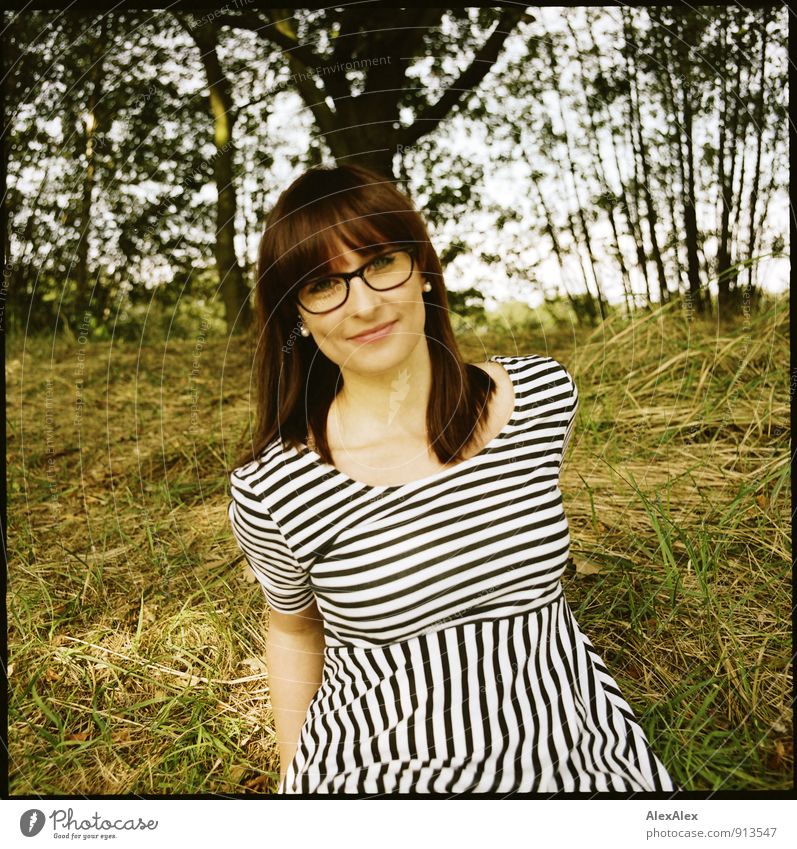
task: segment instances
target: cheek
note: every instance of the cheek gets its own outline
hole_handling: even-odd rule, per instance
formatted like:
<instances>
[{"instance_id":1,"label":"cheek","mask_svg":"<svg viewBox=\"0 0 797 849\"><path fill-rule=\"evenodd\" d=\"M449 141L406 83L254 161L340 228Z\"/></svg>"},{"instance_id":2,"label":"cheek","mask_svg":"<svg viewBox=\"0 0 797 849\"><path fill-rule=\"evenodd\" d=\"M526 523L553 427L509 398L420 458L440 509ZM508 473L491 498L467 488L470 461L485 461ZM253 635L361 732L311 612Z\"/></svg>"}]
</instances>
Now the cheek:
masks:
<instances>
[{"instance_id":1,"label":"cheek","mask_svg":"<svg viewBox=\"0 0 797 849\"><path fill-rule=\"evenodd\" d=\"M415 311L422 326L425 322L427 310L431 308L421 296L417 302L415 306Z\"/></svg>"},{"instance_id":2,"label":"cheek","mask_svg":"<svg viewBox=\"0 0 797 849\"><path fill-rule=\"evenodd\" d=\"M314 328L313 335L318 346L322 349L334 344L340 337L339 332L336 337L336 329L334 325L331 326L324 324Z\"/></svg>"}]
</instances>

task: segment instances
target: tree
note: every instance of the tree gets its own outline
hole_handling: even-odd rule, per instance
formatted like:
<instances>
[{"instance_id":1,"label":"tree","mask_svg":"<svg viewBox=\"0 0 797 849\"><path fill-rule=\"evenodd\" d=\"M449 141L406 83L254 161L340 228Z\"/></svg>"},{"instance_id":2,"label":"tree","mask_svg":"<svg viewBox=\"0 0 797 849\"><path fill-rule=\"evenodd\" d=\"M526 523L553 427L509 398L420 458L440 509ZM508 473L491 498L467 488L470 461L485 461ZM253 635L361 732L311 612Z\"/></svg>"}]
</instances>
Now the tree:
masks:
<instances>
[{"instance_id":1,"label":"tree","mask_svg":"<svg viewBox=\"0 0 797 849\"><path fill-rule=\"evenodd\" d=\"M187 274L208 255L202 212L192 208L191 198L208 166L202 148L197 145L197 110L182 90L186 81L176 74L160 74L172 55L169 43L173 34L149 14L129 13L93 17L66 13L53 19L40 12L12 19L5 36L12 47L6 86L12 93L7 131L8 171L9 248L13 257L13 314L30 329L52 327L60 313L76 333L79 327L99 328L126 303L151 299L157 288L151 280L154 268L168 278L181 267Z\"/></svg>"},{"instance_id":2,"label":"tree","mask_svg":"<svg viewBox=\"0 0 797 849\"><path fill-rule=\"evenodd\" d=\"M213 138L216 152L213 158L214 178L217 193L216 210L215 255L228 330L232 330L236 323L248 326L252 317L249 294L236 253L235 245L237 202L235 183L234 140L234 128L238 115L232 96L232 86L220 63L217 50L219 32L214 22L196 24L192 18L175 15L198 47L208 84L208 104L213 123Z\"/></svg>"},{"instance_id":3,"label":"tree","mask_svg":"<svg viewBox=\"0 0 797 849\"><path fill-rule=\"evenodd\" d=\"M498 10L480 10L481 23L487 14L496 19L489 35L485 38L471 26L463 25L455 36L447 38L433 31L443 21L443 8L403 8L399 22L393 9L356 5L294 16L290 9L270 9L263 13L247 11L219 15L215 20L221 25L253 30L265 41L283 50L292 74L291 78L337 162L358 162L393 178L393 160L397 150L412 146L438 126L485 77L497 59L505 41L519 20L532 18L520 5ZM440 63L449 53L458 53L471 48L474 54L466 68L447 84L439 98L429 101L408 72L414 59L427 55L435 56ZM324 48L315 50L309 43L309 34ZM404 111L412 113L412 122L403 126Z\"/></svg>"}]
</instances>

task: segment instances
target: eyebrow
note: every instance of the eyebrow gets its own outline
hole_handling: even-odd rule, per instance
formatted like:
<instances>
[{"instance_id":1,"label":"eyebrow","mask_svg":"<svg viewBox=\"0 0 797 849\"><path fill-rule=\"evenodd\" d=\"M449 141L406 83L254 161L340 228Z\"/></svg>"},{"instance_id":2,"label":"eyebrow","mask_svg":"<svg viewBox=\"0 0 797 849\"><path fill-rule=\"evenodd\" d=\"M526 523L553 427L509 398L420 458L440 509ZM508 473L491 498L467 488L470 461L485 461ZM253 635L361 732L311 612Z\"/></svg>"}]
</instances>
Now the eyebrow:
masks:
<instances>
[{"instance_id":1,"label":"eyebrow","mask_svg":"<svg viewBox=\"0 0 797 849\"><path fill-rule=\"evenodd\" d=\"M401 246L396 243L392 243L387 245L370 249L370 255L359 264L357 268L360 269L374 259L383 254L389 253L395 250L399 250ZM329 271L325 273L311 277L304 281L303 286L307 284L331 277L339 276L350 272L336 271ZM358 269L353 269L352 273Z\"/></svg>"}]
</instances>

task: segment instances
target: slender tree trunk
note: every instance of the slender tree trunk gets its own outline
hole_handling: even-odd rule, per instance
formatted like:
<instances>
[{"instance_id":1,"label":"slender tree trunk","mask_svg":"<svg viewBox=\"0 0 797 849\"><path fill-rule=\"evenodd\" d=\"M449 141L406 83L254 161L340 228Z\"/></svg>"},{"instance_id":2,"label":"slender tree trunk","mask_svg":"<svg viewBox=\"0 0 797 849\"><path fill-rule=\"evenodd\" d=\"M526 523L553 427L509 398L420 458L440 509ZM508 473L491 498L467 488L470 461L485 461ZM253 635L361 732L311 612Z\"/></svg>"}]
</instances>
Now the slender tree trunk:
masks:
<instances>
[{"instance_id":1,"label":"slender tree trunk","mask_svg":"<svg viewBox=\"0 0 797 849\"><path fill-rule=\"evenodd\" d=\"M649 292L649 285L642 233L637 220L632 211L628 196L615 138L615 129L612 119L612 113L604 102L603 107L603 113L606 123L609 128L609 137L615 168L617 172L620 189L618 197L621 211L626 221L627 231L635 242L637 262L644 277L646 289ZM586 10L587 28L590 36L591 50L595 57L597 66L601 77L605 77L604 71L601 60L600 51L596 41L588 8ZM629 271L629 286L633 301L633 287L631 283Z\"/></svg>"},{"instance_id":2,"label":"slender tree trunk","mask_svg":"<svg viewBox=\"0 0 797 849\"><path fill-rule=\"evenodd\" d=\"M647 152L641 126L641 118L638 105L639 101L636 76L635 74L633 83L637 105L636 110L636 128L638 139L638 146L643 177L642 186L642 194L645 201L652 253L658 276L660 303L664 304L669 301L669 293L664 266L658 242L658 238L656 230L658 219L655 205L650 190L650 176Z\"/></svg>"},{"instance_id":3,"label":"slender tree trunk","mask_svg":"<svg viewBox=\"0 0 797 849\"><path fill-rule=\"evenodd\" d=\"M603 296L595 264L595 257L588 223L586 219L584 207L579 193L577 172L572 155L570 137L565 120L562 108L561 90L560 95L557 99L558 109L561 122L568 168L576 204L576 212L581 228L583 241L586 248L592 278L597 296L597 303L601 318L606 319L606 303ZM551 67L554 77L557 77L557 63L554 45L552 41L549 45L549 52ZM571 219L571 229L574 237L575 245L579 242ZM589 291L585 272L585 285ZM583 264L579 251L579 261Z\"/></svg>"},{"instance_id":4,"label":"slender tree trunk","mask_svg":"<svg viewBox=\"0 0 797 849\"><path fill-rule=\"evenodd\" d=\"M636 69L630 58L630 52L626 52L626 66L628 70L630 84L629 95L631 122L630 133L636 133L637 139L637 151L642 172L641 191L645 204L652 254L657 271L659 286L659 297L662 304L669 301L669 292L666 279L666 275L658 243L658 239L656 231L657 217L656 209L650 191L650 177L647 152L641 125L641 116L639 104L639 93ZM625 39L629 42L630 28L631 24L628 16L624 13L623 18ZM648 294L650 303L650 290L648 285Z\"/></svg>"},{"instance_id":5,"label":"slender tree trunk","mask_svg":"<svg viewBox=\"0 0 797 849\"><path fill-rule=\"evenodd\" d=\"M575 213L567 212L567 228L573 241L574 248L573 252L578 260L584 286L585 294L585 311L591 324L595 324L599 314L603 318L603 311L600 307L600 303L591 292L589 285L588 277L581 252L578 248L579 242L579 237L574 223ZM596 308L596 301L599 306Z\"/></svg>"},{"instance_id":6,"label":"slender tree trunk","mask_svg":"<svg viewBox=\"0 0 797 849\"><path fill-rule=\"evenodd\" d=\"M683 118L672 78L672 71L668 62L664 69L664 78L668 99L671 105L672 113L675 117L674 127L670 136L672 143L670 148L675 150L675 156L680 182L681 213L684 221L686 217L685 200L687 181L684 149L682 136L677 130L683 123ZM680 239L675 239L675 250L681 279L684 279L683 266L680 260ZM673 221L674 233L681 233L683 229L683 223ZM689 286L688 272L686 278L687 291Z\"/></svg>"},{"instance_id":7,"label":"slender tree trunk","mask_svg":"<svg viewBox=\"0 0 797 849\"><path fill-rule=\"evenodd\" d=\"M686 173L687 181L684 201L685 233L687 252L687 269L690 294L695 311L706 314L710 305L704 300L700 277L698 249L698 233L695 203L695 190L693 137L693 120L691 94L687 75L682 81L681 89L685 139L686 143Z\"/></svg>"},{"instance_id":8,"label":"slender tree trunk","mask_svg":"<svg viewBox=\"0 0 797 849\"><path fill-rule=\"evenodd\" d=\"M731 258L731 267L728 273L728 296L731 303L738 307L740 297L737 285L739 274L738 262L740 261L741 246L741 223L744 200L747 154L747 136L750 123L750 116L745 108L741 116L742 123L739 144L741 148L741 163L739 171L739 184L735 195L736 199L732 206L732 222L730 228L731 246L730 250Z\"/></svg>"},{"instance_id":9,"label":"slender tree trunk","mask_svg":"<svg viewBox=\"0 0 797 849\"><path fill-rule=\"evenodd\" d=\"M776 155L780 138L780 134L786 123L785 120L776 120L774 124L773 137L771 147L773 153L771 165L769 171L771 175L764 193L764 198L761 212L756 230L756 236L759 240L763 235L763 226L767 219L769 203L777 185L777 164ZM756 248L758 251L758 242Z\"/></svg>"},{"instance_id":10,"label":"slender tree trunk","mask_svg":"<svg viewBox=\"0 0 797 849\"><path fill-rule=\"evenodd\" d=\"M629 85L628 103L627 108L626 135L631 151L631 158L633 165L633 173L630 183L630 203L627 209L633 210L635 237L637 249L637 264L644 277L646 302L649 306L652 301L650 289L650 283L647 266L648 260L641 223L640 200L639 196L640 184L638 169L639 154L637 148L636 138L632 129L634 112ZM626 9L622 10L624 36L627 46L623 53L628 80L631 74L628 56L630 46L629 35L630 29L626 20Z\"/></svg>"},{"instance_id":11,"label":"slender tree trunk","mask_svg":"<svg viewBox=\"0 0 797 849\"><path fill-rule=\"evenodd\" d=\"M583 55L579 45L577 36L570 23L569 16L565 15L566 24L575 45L580 74L581 88L584 93L584 109L589 125L588 144L596 179L602 190L606 199L606 204L604 208L612 230L615 256L620 269L627 309L629 316L633 311L633 303L630 278L619 240L619 234L616 220L614 203L615 193L610 189L602 163L598 146L598 131L594 117L593 103L596 101L588 95L588 82L585 75ZM584 13L588 16L588 8Z\"/></svg>"},{"instance_id":12,"label":"slender tree trunk","mask_svg":"<svg viewBox=\"0 0 797 849\"><path fill-rule=\"evenodd\" d=\"M755 216L759 192L762 139L765 127L764 112L765 68L766 64L767 35L767 25L770 19L771 7L765 7L761 24L761 58L760 63L759 86L755 107L756 147L755 163L753 174L753 186L751 194L749 214L747 258L751 261L747 268L747 286L749 292L752 288L753 272L753 262L756 238Z\"/></svg>"},{"instance_id":13,"label":"slender tree trunk","mask_svg":"<svg viewBox=\"0 0 797 849\"><path fill-rule=\"evenodd\" d=\"M735 78L731 96L732 108L727 135L725 116L727 112L727 89L724 73L722 77L722 128L718 161L718 180L721 197L720 230L717 271L718 285L718 309L721 316L731 307L730 284L731 280L730 227L730 216L733 203L733 185L736 166L737 141L741 71L741 62L737 61ZM730 162L729 173L725 174L725 155L726 137L730 153Z\"/></svg>"},{"instance_id":14,"label":"slender tree trunk","mask_svg":"<svg viewBox=\"0 0 797 849\"><path fill-rule=\"evenodd\" d=\"M76 297L74 322L78 325L82 322L82 317L89 304L89 273L88 260L96 169L95 141L104 110L102 105L104 52L106 48L107 18L103 17L101 21L99 38L94 42L93 54L90 75L91 80L85 118L86 139L85 144L86 168L83 178L79 227L79 238L76 250Z\"/></svg>"},{"instance_id":15,"label":"slender tree trunk","mask_svg":"<svg viewBox=\"0 0 797 849\"><path fill-rule=\"evenodd\" d=\"M679 244L679 235L681 228L678 218L675 196L675 173L678 163L678 159L673 150L673 140L677 138L677 130L669 125L665 137L666 143L662 145L663 150L662 155L666 157L665 178L662 182L669 218L670 238L665 248L669 246L672 250L676 273L675 295L681 293L684 277L683 268L680 257ZM661 90L665 108L668 114L677 115L671 86L670 69L666 68L662 76L663 82Z\"/></svg>"},{"instance_id":16,"label":"slender tree trunk","mask_svg":"<svg viewBox=\"0 0 797 849\"><path fill-rule=\"evenodd\" d=\"M215 249L215 256L227 327L230 331L236 327L248 327L252 317L249 294L235 248L237 206L233 132L237 116L232 99L230 83L223 70L217 54L218 30L214 23L207 23L200 26L188 26L181 20L199 49L209 88L209 109L213 120L215 152L213 162L215 183L217 191Z\"/></svg>"},{"instance_id":17,"label":"slender tree trunk","mask_svg":"<svg viewBox=\"0 0 797 849\"><path fill-rule=\"evenodd\" d=\"M577 301L571 293L566 281L565 267L563 253L556 232L556 228L551 211L545 200L544 195L537 179L533 163L528 161L531 175L531 181L545 216L545 231L551 240L553 250L559 266L561 279L567 296L576 316L580 321L582 312ZM591 315L595 315L594 304ZM527 162L529 156L526 154Z\"/></svg>"},{"instance_id":18,"label":"slender tree trunk","mask_svg":"<svg viewBox=\"0 0 797 849\"><path fill-rule=\"evenodd\" d=\"M644 248L644 241L638 219L632 210L627 190L627 184L623 177L617 146L614 135L614 128L611 124L609 113L607 109L607 118L610 128L610 141L615 165L620 183L620 191L619 195L620 207L626 222L628 232L634 240L635 246L637 263L643 275L646 289L649 293L649 283L647 271L647 263Z\"/></svg>"}]
</instances>

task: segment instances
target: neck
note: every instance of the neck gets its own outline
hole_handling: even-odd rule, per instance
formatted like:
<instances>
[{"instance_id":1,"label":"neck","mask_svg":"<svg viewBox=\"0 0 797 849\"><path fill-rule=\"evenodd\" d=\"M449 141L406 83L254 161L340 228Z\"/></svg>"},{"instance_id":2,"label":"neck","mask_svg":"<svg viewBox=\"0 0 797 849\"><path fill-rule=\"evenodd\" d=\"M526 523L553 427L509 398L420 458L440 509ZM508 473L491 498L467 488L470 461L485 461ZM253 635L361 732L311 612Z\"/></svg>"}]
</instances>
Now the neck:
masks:
<instances>
[{"instance_id":1,"label":"neck","mask_svg":"<svg viewBox=\"0 0 797 849\"><path fill-rule=\"evenodd\" d=\"M426 440L426 414L431 385L431 367L427 344L418 344L404 361L386 370L377 372L364 372L341 368L344 385L331 405L328 424L331 441L344 445L364 445L394 436L409 435Z\"/></svg>"}]
</instances>

